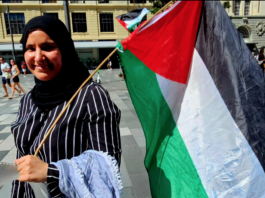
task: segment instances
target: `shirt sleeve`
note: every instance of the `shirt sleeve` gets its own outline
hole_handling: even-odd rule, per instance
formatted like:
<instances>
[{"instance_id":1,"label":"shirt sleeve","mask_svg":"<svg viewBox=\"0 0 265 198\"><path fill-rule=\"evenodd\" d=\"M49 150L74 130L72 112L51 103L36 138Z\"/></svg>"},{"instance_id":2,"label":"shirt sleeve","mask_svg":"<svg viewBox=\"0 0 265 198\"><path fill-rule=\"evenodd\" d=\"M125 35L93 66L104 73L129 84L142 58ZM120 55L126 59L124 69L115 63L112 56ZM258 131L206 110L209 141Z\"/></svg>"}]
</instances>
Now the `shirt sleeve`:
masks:
<instances>
[{"instance_id":1,"label":"shirt sleeve","mask_svg":"<svg viewBox=\"0 0 265 198\"><path fill-rule=\"evenodd\" d=\"M116 160L120 166L121 150L120 133L119 126L121 113L117 106L113 102L110 98L109 94L104 88L97 84L93 84L90 90L90 94L89 99L87 104L88 118L88 136L90 140L88 142L90 147L94 150L106 152L110 155L116 158Z\"/></svg>"},{"instance_id":2,"label":"shirt sleeve","mask_svg":"<svg viewBox=\"0 0 265 198\"><path fill-rule=\"evenodd\" d=\"M23 198L25 193L25 183L23 182L17 181L19 180L15 180L12 182L11 197L12 198ZM16 159L19 159L21 156L18 150L17 153Z\"/></svg>"},{"instance_id":3,"label":"shirt sleeve","mask_svg":"<svg viewBox=\"0 0 265 198\"><path fill-rule=\"evenodd\" d=\"M63 195L61 191L60 192L59 183L59 171L55 165L51 164L48 165L47 180L47 189L49 193L52 198L59 197Z\"/></svg>"}]
</instances>

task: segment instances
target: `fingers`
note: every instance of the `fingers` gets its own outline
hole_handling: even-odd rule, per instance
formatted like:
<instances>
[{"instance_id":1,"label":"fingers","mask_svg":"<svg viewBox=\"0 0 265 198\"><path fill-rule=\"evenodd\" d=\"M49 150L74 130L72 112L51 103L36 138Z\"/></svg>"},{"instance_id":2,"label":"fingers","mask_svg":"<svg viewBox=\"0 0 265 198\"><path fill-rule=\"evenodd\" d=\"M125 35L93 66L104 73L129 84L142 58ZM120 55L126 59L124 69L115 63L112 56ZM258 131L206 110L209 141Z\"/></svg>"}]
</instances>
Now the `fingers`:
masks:
<instances>
[{"instance_id":1,"label":"fingers","mask_svg":"<svg viewBox=\"0 0 265 198\"><path fill-rule=\"evenodd\" d=\"M25 156L15 160L15 163L18 165L22 163L27 159L29 155Z\"/></svg>"},{"instance_id":2,"label":"fingers","mask_svg":"<svg viewBox=\"0 0 265 198\"><path fill-rule=\"evenodd\" d=\"M21 182L25 182L33 180L32 179L30 175L20 175L18 178L18 180Z\"/></svg>"}]
</instances>

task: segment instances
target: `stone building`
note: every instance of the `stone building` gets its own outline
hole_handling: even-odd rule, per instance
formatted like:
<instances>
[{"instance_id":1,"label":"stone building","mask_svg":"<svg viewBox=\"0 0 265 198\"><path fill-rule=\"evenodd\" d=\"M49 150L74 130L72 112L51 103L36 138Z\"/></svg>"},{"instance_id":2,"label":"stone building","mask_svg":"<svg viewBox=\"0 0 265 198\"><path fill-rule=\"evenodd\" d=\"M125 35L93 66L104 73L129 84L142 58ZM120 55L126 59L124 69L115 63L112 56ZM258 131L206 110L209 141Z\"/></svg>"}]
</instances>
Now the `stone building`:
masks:
<instances>
[{"instance_id":1,"label":"stone building","mask_svg":"<svg viewBox=\"0 0 265 198\"><path fill-rule=\"evenodd\" d=\"M237 0L237 1L221 1L222 4L226 4L227 6L228 2L229 2L230 8L226 8L226 10L232 21L234 25L241 34L245 42L248 46L250 50L255 52L257 54L260 49L265 47L265 1L260 0L256 1L248 1L250 0L241 1Z\"/></svg>"},{"instance_id":2,"label":"stone building","mask_svg":"<svg viewBox=\"0 0 265 198\"><path fill-rule=\"evenodd\" d=\"M118 41L125 39L129 34L120 24L115 18L119 15L124 14L139 7L141 8L145 7L148 9L152 8L152 4L147 0L121 0L117 1L111 0L69 0L69 13L72 37L77 51L82 62L87 66L87 59L95 58L99 64L115 47ZM15 46L17 63L23 59L22 46L19 42L21 37L23 28L30 19L36 16L46 15L58 18L65 23L63 0L30 0L26 1L22 0L0 0L0 55L8 59L12 57L12 53L11 36L6 12L7 8L6 6L9 5L10 15L10 19ZM113 67L118 67L118 63L115 63L116 59L113 58ZM148 18L152 17L151 16L150 12L147 17Z\"/></svg>"}]
</instances>

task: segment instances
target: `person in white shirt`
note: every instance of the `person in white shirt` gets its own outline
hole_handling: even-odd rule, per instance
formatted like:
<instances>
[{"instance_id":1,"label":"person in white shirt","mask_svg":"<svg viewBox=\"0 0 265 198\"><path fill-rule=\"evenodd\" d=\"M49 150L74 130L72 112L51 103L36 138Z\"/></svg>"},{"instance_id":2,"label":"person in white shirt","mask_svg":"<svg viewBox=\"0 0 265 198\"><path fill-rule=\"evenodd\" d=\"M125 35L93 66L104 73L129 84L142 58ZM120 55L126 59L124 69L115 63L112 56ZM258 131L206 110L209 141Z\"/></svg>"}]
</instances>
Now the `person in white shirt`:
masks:
<instances>
[{"instance_id":1,"label":"person in white shirt","mask_svg":"<svg viewBox=\"0 0 265 198\"><path fill-rule=\"evenodd\" d=\"M1 66L2 76L2 85L4 89L5 93L6 94L2 97L8 97L8 93L7 91L6 84L7 82L8 86L12 88L10 81L10 77L9 79L6 79L5 74L5 72L10 72L11 74L11 69L8 63L6 63L4 58L2 57L0 57ZM20 96L21 91L19 91L19 90L15 88L15 89L18 93Z\"/></svg>"}]
</instances>

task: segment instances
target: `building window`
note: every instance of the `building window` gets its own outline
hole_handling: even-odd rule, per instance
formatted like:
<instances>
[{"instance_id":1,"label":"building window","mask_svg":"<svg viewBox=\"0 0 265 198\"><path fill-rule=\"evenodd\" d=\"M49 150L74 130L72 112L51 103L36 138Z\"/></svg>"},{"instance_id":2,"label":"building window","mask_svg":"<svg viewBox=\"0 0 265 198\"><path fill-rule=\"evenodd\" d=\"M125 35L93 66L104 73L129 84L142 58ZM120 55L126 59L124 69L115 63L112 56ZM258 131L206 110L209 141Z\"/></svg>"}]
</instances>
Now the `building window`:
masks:
<instances>
[{"instance_id":1,"label":"building window","mask_svg":"<svg viewBox=\"0 0 265 198\"><path fill-rule=\"evenodd\" d=\"M238 28L238 32L240 33L243 38L249 38L250 35L248 30L247 29L247 28L241 26L241 27Z\"/></svg>"},{"instance_id":2,"label":"building window","mask_svg":"<svg viewBox=\"0 0 265 198\"><path fill-rule=\"evenodd\" d=\"M2 0L2 3L22 3L22 0Z\"/></svg>"},{"instance_id":3,"label":"building window","mask_svg":"<svg viewBox=\"0 0 265 198\"><path fill-rule=\"evenodd\" d=\"M238 0L236 0L235 3L235 15L240 15L240 3L242 3Z\"/></svg>"},{"instance_id":4,"label":"building window","mask_svg":"<svg viewBox=\"0 0 265 198\"><path fill-rule=\"evenodd\" d=\"M81 3L81 4L86 2L84 1L86 0L71 0L70 2L71 4L76 3Z\"/></svg>"},{"instance_id":5,"label":"building window","mask_svg":"<svg viewBox=\"0 0 265 198\"><path fill-rule=\"evenodd\" d=\"M111 13L102 13L98 16L100 16L100 31L103 32L114 32L113 16L113 14Z\"/></svg>"},{"instance_id":6,"label":"building window","mask_svg":"<svg viewBox=\"0 0 265 198\"><path fill-rule=\"evenodd\" d=\"M146 3L146 0L130 0L130 3Z\"/></svg>"},{"instance_id":7,"label":"building window","mask_svg":"<svg viewBox=\"0 0 265 198\"><path fill-rule=\"evenodd\" d=\"M98 0L98 3L109 3L109 0Z\"/></svg>"},{"instance_id":8,"label":"building window","mask_svg":"<svg viewBox=\"0 0 265 198\"><path fill-rule=\"evenodd\" d=\"M24 26L25 26L25 18L23 13L10 13L10 22L12 30L12 33L15 34L22 34ZM6 30L7 34L10 34L10 29L9 25L8 16L9 15L5 14L5 18Z\"/></svg>"},{"instance_id":9,"label":"building window","mask_svg":"<svg viewBox=\"0 0 265 198\"><path fill-rule=\"evenodd\" d=\"M55 0L42 0L42 3L57 3L57 1Z\"/></svg>"},{"instance_id":10,"label":"building window","mask_svg":"<svg viewBox=\"0 0 265 198\"><path fill-rule=\"evenodd\" d=\"M250 1L248 0L246 0L245 3L244 15L249 15L250 7Z\"/></svg>"},{"instance_id":11,"label":"building window","mask_svg":"<svg viewBox=\"0 0 265 198\"><path fill-rule=\"evenodd\" d=\"M58 13L43 13L43 16L46 16L56 18L58 19Z\"/></svg>"},{"instance_id":12,"label":"building window","mask_svg":"<svg viewBox=\"0 0 265 198\"><path fill-rule=\"evenodd\" d=\"M84 13L72 13L72 20L73 28L73 32L87 32L86 14Z\"/></svg>"}]
</instances>

